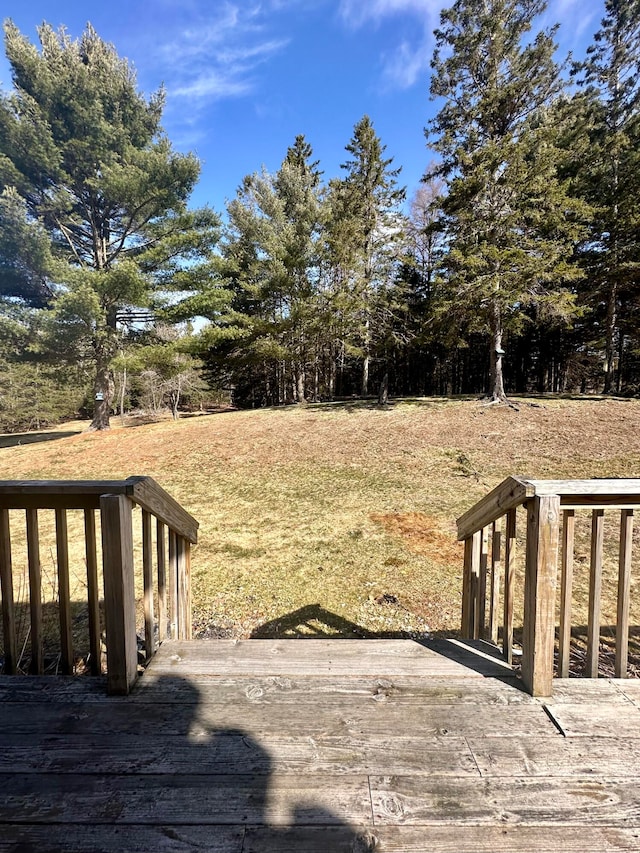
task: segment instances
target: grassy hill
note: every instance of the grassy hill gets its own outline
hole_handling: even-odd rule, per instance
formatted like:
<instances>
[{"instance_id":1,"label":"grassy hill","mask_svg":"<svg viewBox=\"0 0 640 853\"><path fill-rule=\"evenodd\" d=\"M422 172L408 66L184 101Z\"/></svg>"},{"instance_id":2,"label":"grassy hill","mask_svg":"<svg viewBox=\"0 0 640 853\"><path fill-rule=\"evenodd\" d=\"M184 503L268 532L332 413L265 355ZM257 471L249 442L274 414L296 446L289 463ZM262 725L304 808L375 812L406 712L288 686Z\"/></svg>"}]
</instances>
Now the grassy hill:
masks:
<instances>
[{"instance_id":1,"label":"grassy hill","mask_svg":"<svg viewBox=\"0 0 640 853\"><path fill-rule=\"evenodd\" d=\"M462 554L455 537L455 518L508 474L555 478L640 476L640 401L587 399L517 400L518 409L483 405L473 400L422 399L399 402L384 410L363 403L314 405L286 409L232 412L114 429L108 433L78 433L43 442L0 447L2 478L119 478L136 474L152 476L201 522L200 541L193 554L195 626L203 634L245 636L268 623L266 632L281 633L303 621L324 620L345 634L457 629L459 621ZM577 565L583 560L584 540L578 537Z\"/></svg>"}]
</instances>

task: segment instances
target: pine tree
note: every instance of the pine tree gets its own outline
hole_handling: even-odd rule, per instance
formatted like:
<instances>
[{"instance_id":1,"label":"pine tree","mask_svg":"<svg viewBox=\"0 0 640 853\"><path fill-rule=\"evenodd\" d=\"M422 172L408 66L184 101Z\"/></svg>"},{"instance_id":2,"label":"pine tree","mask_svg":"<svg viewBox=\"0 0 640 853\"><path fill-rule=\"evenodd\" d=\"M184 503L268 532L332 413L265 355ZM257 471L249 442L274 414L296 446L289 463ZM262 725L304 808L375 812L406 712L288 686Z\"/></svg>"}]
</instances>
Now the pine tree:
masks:
<instances>
[{"instance_id":1,"label":"pine tree","mask_svg":"<svg viewBox=\"0 0 640 853\"><path fill-rule=\"evenodd\" d=\"M580 231L576 221L581 207L568 195L568 186L558 178L559 152L551 107L563 86L554 57L554 29L529 37L533 19L545 9L544 0L459 0L442 14L436 40L431 87L431 96L445 101L427 130L427 137L442 159L439 174L447 179L447 193L443 203L447 233L450 243L447 270L453 298L466 306L472 319L471 329L488 334L490 345L490 398L495 401L506 400L503 373L503 345L506 332L517 334L526 318L526 308L534 303L562 315L571 315L574 296L559 285L577 275L569 262Z\"/></svg>"},{"instance_id":2,"label":"pine tree","mask_svg":"<svg viewBox=\"0 0 640 853\"><path fill-rule=\"evenodd\" d=\"M385 303L392 290L399 260L404 224L399 208L405 197L405 190L396 184L401 169L392 169L393 158L384 158L385 147L376 133L370 119L366 114L354 127L353 135L345 150L352 156L341 166L346 173L342 181L333 183L333 215L330 221L329 243L336 251L334 259L348 279L348 285L357 307L359 345L362 355L362 371L361 392L364 397L368 393L371 357L376 337L382 337L383 331L377 322L385 312Z\"/></svg>"},{"instance_id":3,"label":"pine tree","mask_svg":"<svg viewBox=\"0 0 640 853\"><path fill-rule=\"evenodd\" d=\"M224 271L229 287L235 294L231 312L218 328L208 333L214 339L214 350L222 347L236 364L235 373L244 372L248 388L240 393L255 400L255 376L247 377L249 365L261 371L264 390L263 400L268 403L303 402L308 398L307 366L314 359L311 352L310 325L313 318L318 284L318 241L321 213L319 190L321 176L310 145L301 134L289 149L277 173L272 175L265 170L245 177L235 199L228 204L229 228L223 247Z\"/></svg>"},{"instance_id":4,"label":"pine tree","mask_svg":"<svg viewBox=\"0 0 640 853\"><path fill-rule=\"evenodd\" d=\"M590 145L581 164L584 192L594 211L592 226L583 254L592 287L595 316L604 326L605 394L621 389L622 372L620 363L624 350L624 322L622 306L631 307L640 277L640 248L637 234L640 220L640 0L605 0L605 15L588 51L586 60L574 69L585 89ZM605 307L602 317L598 305Z\"/></svg>"},{"instance_id":5,"label":"pine tree","mask_svg":"<svg viewBox=\"0 0 640 853\"><path fill-rule=\"evenodd\" d=\"M28 222L39 222L48 234L57 265L49 277L57 287L52 306L52 340L69 338L74 331L79 337L75 342L93 362L95 373L95 405L92 429L108 429L113 390L110 363L117 350L116 319L120 307L148 305L154 288L165 285L187 259L190 270L183 275L196 277L199 261L207 261L217 234L218 220L210 211L188 212L185 204L200 172L196 157L174 153L160 126L164 97L162 90L146 99L138 92L133 68L89 26L79 40L73 41L63 29L56 32L47 23L38 28L41 52L10 22L5 23L6 49L13 76L13 92L0 97L0 186L13 187L25 203Z\"/></svg>"}]
</instances>

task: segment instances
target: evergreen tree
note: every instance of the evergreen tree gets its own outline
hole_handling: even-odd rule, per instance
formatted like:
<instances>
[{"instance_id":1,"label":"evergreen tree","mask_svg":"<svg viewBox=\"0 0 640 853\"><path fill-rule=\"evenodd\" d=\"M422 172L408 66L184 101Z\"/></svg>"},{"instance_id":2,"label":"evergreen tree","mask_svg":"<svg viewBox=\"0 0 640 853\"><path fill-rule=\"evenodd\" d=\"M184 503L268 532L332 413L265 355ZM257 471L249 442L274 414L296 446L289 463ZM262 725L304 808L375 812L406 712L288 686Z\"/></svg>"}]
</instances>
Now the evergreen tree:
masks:
<instances>
[{"instance_id":1,"label":"evergreen tree","mask_svg":"<svg viewBox=\"0 0 640 853\"><path fill-rule=\"evenodd\" d=\"M313 360L310 324L313 319L319 272L318 243L321 213L318 163L312 160L312 147L299 135L274 176L264 171L245 177L236 197L228 206L230 226L223 249L226 276L231 290L235 292L232 312L228 314L226 331L214 330L212 335L222 340L223 348L236 364L236 372L244 372L250 363L261 372L264 389L262 399L267 403L304 402L308 396L307 367ZM250 395L255 400L255 388L251 388Z\"/></svg>"},{"instance_id":2,"label":"evergreen tree","mask_svg":"<svg viewBox=\"0 0 640 853\"><path fill-rule=\"evenodd\" d=\"M376 321L388 315L400 256L405 223L399 208L405 197L405 190L396 184L400 169L392 169L393 158L384 158L385 147L375 132L370 118L365 115L354 127L353 135L345 150L352 156L342 166L346 173L342 181L333 185L333 215L330 221L329 245L333 248L335 262L341 270L357 309L359 346L362 356L361 394L368 394L371 356L376 339L384 336L383 328Z\"/></svg>"},{"instance_id":3,"label":"evergreen tree","mask_svg":"<svg viewBox=\"0 0 640 853\"><path fill-rule=\"evenodd\" d=\"M580 163L584 193L594 210L591 232L584 246L583 256L592 288L592 306L596 317L604 329L605 393L621 389L625 326L624 314L628 317L637 298L637 286L640 279L640 245L638 239L640 218L640 0L605 0L605 16L583 63L574 68L586 90L581 102L585 103L590 143ZM634 327L626 327L629 333L637 338Z\"/></svg>"},{"instance_id":4,"label":"evergreen tree","mask_svg":"<svg viewBox=\"0 0 640 853\"><path fill-rule=\"evenodd\" d=\"M544 0L459 0L442 14L436 40L431 87L431 96L445 101L427 130L427 138L443 160L439 172L449 183L443 205L449 246L447 272L452 301L462 302L469 313L469 332L487 332L490 342L490 398L497 401L506 399L503 375L504 336L507 331L517 334L527 320L527 308L534 303L548 312L569 316L573 308L573 295L560 285L577 276L570 261L580 230L576 222L581 208L568 194L568 185L557 176L560 157L552 106L563 85L554 60L554 30L540 32L533 38L529 37L533 19L545 9Z\"/></svg>"},{"instance_id":5,"label":"evergreen tree","mask_svg":"<svg viewBox=\"0 0 640 853\"><path fill-rule=\"evenodd\" d=\"M200 173L196 157L174 153L160 126L164 98L162 90L147 100L137 91L135 75L127 61L118 57L114 48L101 40L89 24L81 38L74 42L63 29L56 32L46 23L38 29L41 52L10 22L5 23L6 51L12 69L13 91L0 98L0 187L14 187L26 206L26 223L39 222L49 235L56 264L49 278L59 285L52 306L52 339L73 341L94 364L95 408L92 429L108 429L113 390L110 363L117 350L116 319L120 307L147 305L155 288L162 286L180 269L193 279L202 260L207 261L217 234L217 219L210 211L188 212L185 203Z\"/></svg>"},{"instance_id":6,"label":"evergreen tree","mask_svg":"<svg viewBox=\"0 0 640 853\"><path fill-rule=\"evenodd\" d=\"M17 299L34 307L44 307L53 295L48 279L52 269L52 261L48 236L40 223L29 219L25 202L13 187L5 187L0 194L0 299L6 298Z\"/></svg>"}]
</instances>

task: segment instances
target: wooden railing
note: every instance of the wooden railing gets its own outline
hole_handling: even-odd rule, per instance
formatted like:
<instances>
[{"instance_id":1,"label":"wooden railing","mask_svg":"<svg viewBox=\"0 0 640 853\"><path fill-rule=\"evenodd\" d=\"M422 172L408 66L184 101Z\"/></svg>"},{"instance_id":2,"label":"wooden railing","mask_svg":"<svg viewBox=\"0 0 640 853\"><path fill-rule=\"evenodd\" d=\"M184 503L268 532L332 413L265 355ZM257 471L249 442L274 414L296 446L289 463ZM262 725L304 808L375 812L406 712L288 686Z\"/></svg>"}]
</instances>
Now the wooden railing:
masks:
<instances>
[{"instance_id":1,"label":"wooden railing","mask_svg":"<svg viewBox=\"0 0 640 853\"><path fill-rule=\"evenodd\" d=\"M86 604L88 628L88 665L93 675L102 673L101 636L102 632L99 579L99 543L102 556L103 602L108 691L117 694L127 693L137 678L138 656L133 515L134 505L141 507L141 583L145 658L150 659L158 642L170 636L181 639L191 638L190 545L197 541L198 522L150 477L132 477L119 481L0 481L0 575L4 660L4 674L14 674L20 670L23 647L30 646L29 671L40 675L44 670L43 637L43 582L40 521L44 510L53 510L55 549L56 606L59 611L59 648L56 671L70 675L74 669L74 630L70 584L70 545L68 511L80 510L83 516L84 548L74 560L86 563ZM17 575L28 575L28 628L19 653L16 613ZM25 538L26 570L14 569L17 560L11 543ZM97 537L96 512L100 513L101 544ZM158 575L154 596L154 565Z\"/></svg>"},{"instance_id":2,"label":"wooden railing","mask_svg":"<svg viewBox=\"0 0 640 853\"><path fill-rule=\"evenodd\" d=\"M572 598L576 510L591 510L591 521L585 675L597 678L599 665L605 510L620 510L619 542L617 549L617 591L615 635L615 676L627 676L628 657L631 567L634 508L640 507L640 479L565 480L529 480L510 477L458 519L458 539L464 541L462 636L471 639L487 639L497 644L501 632L504 655L511 664L513 655L515 582L516 574L516 520L518 507L523 506L527 512L522 623L522 678L529 692L537 696L551 696L556 644L556 610L558 614L558 676L568 677L572 626ZM561 551L560 598L556 596L559 551ZM500 613L501 580L503 606Z\"/></svg>"}]
</instances>

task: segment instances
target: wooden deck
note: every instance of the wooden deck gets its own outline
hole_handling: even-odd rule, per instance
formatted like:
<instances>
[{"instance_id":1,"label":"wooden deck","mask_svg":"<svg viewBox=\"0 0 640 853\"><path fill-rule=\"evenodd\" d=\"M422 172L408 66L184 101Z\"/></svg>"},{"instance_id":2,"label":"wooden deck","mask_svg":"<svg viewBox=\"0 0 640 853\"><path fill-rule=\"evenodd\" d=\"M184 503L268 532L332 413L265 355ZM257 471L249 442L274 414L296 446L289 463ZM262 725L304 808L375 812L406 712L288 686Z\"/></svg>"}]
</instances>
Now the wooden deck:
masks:
<instances>
[{"instance_id":1,"label":"wooden deck","mask_svg":"<svg viewBox=\"0 0 640 853\"><path fill-rule=\"evenodd\" d=\"M463 853L640 851L640 682L602 679L556 682L553 700L534 699L522 691L509 669L485 652L447 640L425 645L409 641L280 640L166 642L129 698L106 697L102 679L0 678L0 851L50 853L54 851L264 853L384 851L388 853Z\"/></svg>"}]
</instances>

